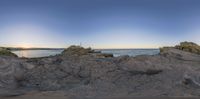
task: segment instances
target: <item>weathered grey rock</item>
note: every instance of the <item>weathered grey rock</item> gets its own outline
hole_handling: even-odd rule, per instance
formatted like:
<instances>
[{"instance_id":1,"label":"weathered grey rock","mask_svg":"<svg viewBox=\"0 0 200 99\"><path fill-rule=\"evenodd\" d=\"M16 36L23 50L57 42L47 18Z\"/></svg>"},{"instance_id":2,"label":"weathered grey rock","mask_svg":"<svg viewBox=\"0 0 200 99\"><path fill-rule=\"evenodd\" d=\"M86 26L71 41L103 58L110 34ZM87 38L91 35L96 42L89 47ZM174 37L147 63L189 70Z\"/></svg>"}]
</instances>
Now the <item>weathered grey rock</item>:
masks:
<instances>
[{"instance_id":1,"label":"weathered grey rock","mask_svg":"<svg viewBox=\"0 0 200 99\"><path fill-rule=\"evenodd\" d=\"M63 90L67 96L71 96L77 98L87 98L110 97L114 96L119 97L127 96L131 97L140 96L185 96L200 96L200 72L200 55L180 50L173 48L169 48L156 55L148 56L146 55L134 57L125 56L117 57L110 57L104 58L100 57L96 57L91 54L77 55L60 55L53 57L40 58L32 59L22 59L10 57L0 57L0 73L3 75L0 75L0 89L7 88L11 89L16 90L20 88L24 89L46 91L58 91ZM0 96L4 93L0 91Z\"/></svg>"},{"instance_id":2,"label":"weathered grey rock","mask_svg":"<svg viewBox=\"0 0 200 99\"><path fill-rule=\"evenodd\" d=\"M1 56L0 59L0 96L15 96L24 94L24 91L22 91L20 85L19 81L24 80L24 77L25 71L28 69L22 64L25 63L24 61L14 57L10 56Z\"/></svg>"}]
</instances>

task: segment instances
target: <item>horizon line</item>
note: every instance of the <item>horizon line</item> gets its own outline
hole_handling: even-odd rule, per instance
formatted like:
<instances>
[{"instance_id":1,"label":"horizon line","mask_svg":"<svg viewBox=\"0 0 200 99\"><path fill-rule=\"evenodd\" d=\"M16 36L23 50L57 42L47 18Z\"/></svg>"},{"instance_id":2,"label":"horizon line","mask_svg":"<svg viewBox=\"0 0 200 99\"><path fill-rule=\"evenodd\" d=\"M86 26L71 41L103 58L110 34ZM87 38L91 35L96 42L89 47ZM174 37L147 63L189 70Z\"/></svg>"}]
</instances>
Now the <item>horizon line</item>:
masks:
<instances>
[{"instance_id":1,"label":"horizon line","mask_svg":"<svg viewBox=\"0 0 200 99\"><path fill-rule=\"evenodd\" d=\"M27 47L29 48L25 47L13 47L7 46L9 47L4 46L0 46L1 47L7 48L20 49L26 49L24 50L29 49L65 49L71 46L71 45L67 47ZM158 49L161 47L154 47L156 48L150 47L151 48L138 47L132 48L134 47L130 48L132 47L128 48L98 48L92 47L88 47L80 46L84 48L89 48L97 50L106 49L106 50L115 49Z\"/></svg>"}]
</instances>

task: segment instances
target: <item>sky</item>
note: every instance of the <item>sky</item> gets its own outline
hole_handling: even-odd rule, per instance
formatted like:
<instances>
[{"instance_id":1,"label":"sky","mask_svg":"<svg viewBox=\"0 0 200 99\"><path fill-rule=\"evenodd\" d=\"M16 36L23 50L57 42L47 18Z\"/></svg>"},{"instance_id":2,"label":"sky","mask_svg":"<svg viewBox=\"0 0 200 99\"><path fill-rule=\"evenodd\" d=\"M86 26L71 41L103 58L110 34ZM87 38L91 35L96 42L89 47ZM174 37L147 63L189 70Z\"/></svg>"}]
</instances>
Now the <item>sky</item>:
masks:
<instances>
[{"instance_id":1,"label":"sky","mask_svg":"<svg viewBox=\"0 0 200 99\"><path fill-rule=\"evenodd\" d=\"M71 45L78 45L80 44L85 47L100 48L158 48L164 46L172 46L177 44L182 41L191 41L200 44L200 0L0 0L0 46L21 47L39 47L60 48L67 47Z\"/></svg>"}]
</instances>

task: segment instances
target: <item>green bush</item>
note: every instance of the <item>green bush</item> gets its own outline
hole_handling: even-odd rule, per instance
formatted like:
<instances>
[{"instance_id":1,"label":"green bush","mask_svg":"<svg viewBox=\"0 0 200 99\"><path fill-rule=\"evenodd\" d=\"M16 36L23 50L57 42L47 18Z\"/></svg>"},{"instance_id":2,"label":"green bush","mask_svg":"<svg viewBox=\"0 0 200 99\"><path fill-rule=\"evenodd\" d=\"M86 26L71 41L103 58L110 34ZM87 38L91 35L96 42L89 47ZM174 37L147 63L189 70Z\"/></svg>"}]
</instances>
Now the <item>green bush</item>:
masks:
<instances>
[{"instance_id":1,"label":"green bush","mask_svg":"<svg viewBox=\"0 0 200 99\"><path fill-rule=\"evenodd\" d=\"M175 48L181 50L193 53L198 54L200 54L200 46L199 45L192 42L181 42L180 44L175 46Z\"/></svg>"},{"instance_id":2,"label":"green bush","mask_svg":"<svg viewBox=\"0 0 200 99\"><path fill-rule=\"evenodd\" d=\"M0 56L3 56L1 55L6 56L12 56L17 57L17 55L13 53L9 50L8 50L5 48L1 47L0 50Z\"/></svg>"},{"instance_id":3,"label":"green bush","mask_svg":"<svg viewBox=\"0 0 200 99\"><path fill-rule=\"evenodd\" d=\"M160 49L160 53L167 51L171 48L173 47L160 47L162 48L158 48Z\"/></svg>"},{"instance_id":4,"label":"green bush","mask_svg":"<svg viewBox=\"0 0 200 99\"><path fill-rule=\"evenodd\" d=\"M62 54L75 55L85 55L89 53L93 53L95 51L90 48L84 48L80 46L77 46L73 45L69 47L62 52Z\"/></svg>"}]
</instances>

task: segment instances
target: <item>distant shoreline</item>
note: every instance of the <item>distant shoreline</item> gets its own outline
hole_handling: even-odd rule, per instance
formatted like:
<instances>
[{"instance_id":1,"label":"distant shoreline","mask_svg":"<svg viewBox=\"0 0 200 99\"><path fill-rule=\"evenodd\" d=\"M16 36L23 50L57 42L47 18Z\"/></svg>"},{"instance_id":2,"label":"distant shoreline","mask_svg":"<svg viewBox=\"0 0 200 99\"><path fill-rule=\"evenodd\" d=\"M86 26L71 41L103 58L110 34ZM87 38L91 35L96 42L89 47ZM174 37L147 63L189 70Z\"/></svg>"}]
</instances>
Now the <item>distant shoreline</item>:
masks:
<instances>
[{"instance_id":1,"label":"distant shoreline","mask_svg":"<svg viewBox=\"0 0 200 99\"><path fill-rule=\"evenodd\" d=\"M66 48L6 48L12 51L25 50L63 50ZM134 50L132 49L137 50L154 50L155 49L156 50L160 48L118 48L120 49L115 48L111 48L99 49L95 49L95 48L92 50Z\"/></svg>"},{"instance_id":2,"label":"distant shoreline","mask_svg":"<svg viewBox=\"0 0 200 99\"><path fill-rule=\"evenodd\" d=\"M96 50L156 50L160 48L110 48L112 49L108 48L104 48L106 49L93 49Z\"/></svg>"},{"instance_id":3,"label":"distant shoreline","mask_svg":"<svg viewBox=\"0 0 200 99\"><path fill-rule=\"evenodd\" d=\"M26 50L64 50L64 48L6 48L9 50L13 51Z\"/></svg>"}]
</instances>

